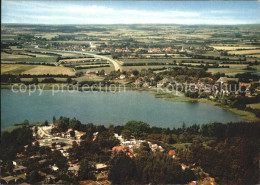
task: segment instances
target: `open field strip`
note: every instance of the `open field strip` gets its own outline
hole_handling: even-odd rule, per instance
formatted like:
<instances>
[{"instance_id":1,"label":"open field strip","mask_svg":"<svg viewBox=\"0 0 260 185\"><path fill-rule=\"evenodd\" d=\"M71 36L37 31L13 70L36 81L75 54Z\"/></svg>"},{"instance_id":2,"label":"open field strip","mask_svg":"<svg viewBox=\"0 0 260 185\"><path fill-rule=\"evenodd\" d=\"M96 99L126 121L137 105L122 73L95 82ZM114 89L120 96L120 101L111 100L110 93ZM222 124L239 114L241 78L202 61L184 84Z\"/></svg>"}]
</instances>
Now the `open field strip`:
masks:
<instances>
[{"instance_id":1,"label":"open field strip","mask_svg":"<svg viewBox=\"0 0 260 185\"><path fill-rule=\"evenodd\" d=\"M260 103L256 103L254 104L248 104L247 107L250 107L254 109L260 109Z\"/></svg>"},{"instance_id":2,"label":"open field strip","mask_svg":"<svg viewBox=\"0 0 260 185\"><path fill-rule=\"evenodd\" d=\"M241 49L256 49L260 48L260 47L248 46L219 46L211 45L211 47L215 48L213 49L222 50L229 50L229 51Z\"/></svg>"},{"instance_id":3,"label":"open field strip","mask_svg":"<svg viewBox=\"0 0 260 185\"><path fill-rule=\"evenodd\" d=\"M21 62L30 63L55 63L57 59L57 57L33 57L31 58L13 58L1 59L1 62L6 63L17 63Z\"/></svg>"},{"instance_id":4,"label":"open field strip","mask_svg":"<svg viewBox=\"0 0 260 185\"><path fill-rule=\"evenodd\" d=\"M63 59L58 61L61 62L75 62L84 61L82 62L87 61L92 61L95 59L93 58L76 58L74 59Z\"/></svg>"},{"instance_id":5,"label":"open field strip","mask_svg":"<svg viewBox=\"0 0 260 185\"><path fill-rule=\"evenodd\" d=\"M255 49L257 50L244 50L230 51L227 53L232 54L244 55L247 54L260 54L260 49Z\"/></svg>"},{"instance_id":6,"label":"open field strip","mask_svg":"<svg viewBox=\"0 0 260 185\"><path fill-rule=\"evenodd\" d=\"M57 66L47 66L37 65L37 66L33 68L23 72L21 73L23 74L40 75L45 74L56 75L60 74L72 76L76 73L70 68Z\"/></svg>"},{"instance_id":7,"label":"open field strip","mask_svg":"<svg viewBox=\"0 0 260 185\"><path fill-rule=\"evenodd\" d=\"M128 63L137 63L135 64L142 63L149 63L147 64L155 62L158 63L173 63L173 59L120 59L122 62L127 64Z\"/></svg>"},{"instance_id":8,"label":"open field strip","mask_svg":"<svg viewBox=\"0 0 260 185\"><path fill-rule=\"evenodd\" d=\"M257 54L253 55L247 55L250 57L255 57L260 58L260 54Z\"/></svg>"},{"instance_id":9,"label":"open field strip","mask_svg":"<svg viewBox=\"0 0 260 185\"><path fill-rule=\"evenodd\" d=\"M38 75L42 75L46 74L55 75L62 74L71 76L75 74L75 72L70 68L64 67L50 66L36 65L32 65L14 64L1 64L1 74L9 74L7 73L14 74L23 74Z\"/></svg>"},{"instance_id":10,"label":"open field strip","mask_svg":"<svg viewBox=\"0 0 260 185\"><path fill-rule=\"evenodd\" d=\"M20 74L20 73L31 69L37 66L33 65L29 65L17 64L1 64L1 74L9 74L7 73L14 74Z\"/></svg>"},{"instance_id":11,"label":"open field strip","mask_svg":"<svg viewBox=\"0 0 260 185\"><path fill-rule=\"evenodd\" d=\"M16 54L11 54L3 52L1 52L1 60L7 59L11 59L26 58L33 58L31 56Z\"/></svg>"},{"instance_id":12,"label":"open field strip","mask_svg":"<svg viewBox=\"0 0 260 185\"><path fill-rule=\"evenodd\" d=\"M234 67L230 66L230 68L210 68L209 67L208 72L210 72L214 74L218 72L223 73L225 73L227 75L234 75L240 73L251 72L253 71L248 70L244 70L245 66L240 66L240 67L238 66Z\"/></svg>"}]
</instances>

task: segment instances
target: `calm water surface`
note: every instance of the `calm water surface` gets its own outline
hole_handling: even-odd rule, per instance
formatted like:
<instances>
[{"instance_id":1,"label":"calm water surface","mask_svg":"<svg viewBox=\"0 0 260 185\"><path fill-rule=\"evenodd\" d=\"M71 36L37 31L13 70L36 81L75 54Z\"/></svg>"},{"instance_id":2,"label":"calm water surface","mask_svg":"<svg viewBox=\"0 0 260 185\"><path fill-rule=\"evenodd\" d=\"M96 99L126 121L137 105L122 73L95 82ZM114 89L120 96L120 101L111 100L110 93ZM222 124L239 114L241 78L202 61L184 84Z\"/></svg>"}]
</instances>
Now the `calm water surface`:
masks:
<instances>
[{"instance_id":1,"label":"calm water surface","mask_svg":"<svg viewBox=\"0 0 260 185\"><path fill-rule=\"evenodd\" d=\"M129 91L117 93L99 92L65 92L53 95L51 91L44 91L40 97L39 93L35 93L30 96L26 93L14 93L10 90L1 90L1 128L6 128L16 123L20 123L27 119L30 122L42 122L46 120L51 121L53 116L59 117L60 116L64 116L72 118L75 117L83 123L89 123L109 125L109 124L122 125L131 120L138 120L146 122L153 126L168 127L180 127L184 122L187 126L196 123L202 124L216 121L223 122L238 121L241 119L238 116L228 111L226 111L218 107L200 103L176 102L172 102L161 99L154 98L154 96L148 92Z\"/></svg>"}]
</instances>

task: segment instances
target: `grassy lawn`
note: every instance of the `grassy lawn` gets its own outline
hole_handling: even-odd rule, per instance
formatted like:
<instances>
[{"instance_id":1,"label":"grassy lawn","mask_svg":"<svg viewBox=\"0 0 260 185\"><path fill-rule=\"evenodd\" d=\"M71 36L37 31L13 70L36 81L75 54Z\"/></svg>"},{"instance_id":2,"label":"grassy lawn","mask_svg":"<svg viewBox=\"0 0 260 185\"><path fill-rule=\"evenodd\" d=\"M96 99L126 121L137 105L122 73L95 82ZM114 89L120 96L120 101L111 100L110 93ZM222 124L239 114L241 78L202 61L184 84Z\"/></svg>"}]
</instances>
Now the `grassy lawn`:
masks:
<instances>
[{"instance_id":1,"label":"grassy lawn","mask_svg":"<svg viewBox=\"0 0 260 185\"><path fill-rule=\"evenodd\" d=\"M9 74L7 73L14 74L21 74L21 73L34 68L37 66L33 65L29 65L15 64L1 64L1 74Z\"/></svg>"},{"instance_id":2,"label":"grassy lawn","mask_svg":"<svg viewBox=\"0 0 260 185\"><path fill-rule=\"evenodd\" d=\"M57 59L57 57L34 57L32 58L10 58L2 59L2 62L27 62L44 63L42 62L49 63L55 63Z\"/></svg>"},{"instance_id":3,"label":"grassy lawn","mask_svg":"<svg viewBox=\"0 0 260 185\"><path fill-rule=\"evenodd\" d=\"M96 76L94 77L82 76L75 79L79 82L86 81L103 81L104 79L104 77Z\"/></svg>"},{"instance_id":4,"label":"grassy lawn","mask_svg":"<svg viewBox=\"0 0 260 185\"><path fill-rule=\"evenodd\" d=\"M221 73L225 73L227 75L233 75L238 73L253 72L248 70L242 70L247 66L243 65L230 65L229 64L230 68L210 68L209 67L208 72L215 73L219 72ZM253 66L253 68L258 68L260 67L258 66ZM257 70L255 72L259 70L257 69Z\"/></svg>"},{"instance_id":5,"label":"grassy lawn","mask_svg":"<svg viewBox=\"0 0 260 185\"><path fill-rule=\"evenodd\" d=\"M254 104L248 104L247 107L251 107L253 109L260 109L260 103L256 103Z\"/></svg>"},{"instance_id":6,"label":"grassy lawn","mask_svg":"<svg viewBox=\"0 0 260 185\"><path fill-rule=\"evenodd\" d=\"M75 74L75 73L72 69L67 67L53 66L36 65L32 65L14 64L1 64L1 73L4 74L9 74L7 73L14 74L26 74L37 75L50 74L52 75L63 74L71 76Z\"/></svg>"},{"instance_id":7,"label":"grassy lawn","mask_svg":"<svg viewBox=\"0 0 260 185\"><path fill-rule=\"evenodd\" d=\"M193 144L191 143L175 143L177 144L172 144L172 146L176 148L178 150L182 150L188 148Z\"/></svg>"}]
</instances>

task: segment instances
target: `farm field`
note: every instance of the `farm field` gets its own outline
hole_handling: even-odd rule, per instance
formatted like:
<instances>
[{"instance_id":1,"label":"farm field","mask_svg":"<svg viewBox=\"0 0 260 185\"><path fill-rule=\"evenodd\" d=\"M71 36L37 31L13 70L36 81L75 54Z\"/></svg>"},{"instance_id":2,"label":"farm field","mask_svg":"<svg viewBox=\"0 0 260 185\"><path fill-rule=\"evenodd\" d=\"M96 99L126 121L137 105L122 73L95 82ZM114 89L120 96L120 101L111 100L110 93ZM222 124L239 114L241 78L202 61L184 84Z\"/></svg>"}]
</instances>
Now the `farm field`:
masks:
<instances>
[{"instance_id":1,"label":"farm field","mask_svg":"<svg viewBox=\"0 0 260 185\"><path fill-rule=\"evenodd\" d=\"M52 75L56 75L60 74L72 76L76 73L70 68L55 66L49 66L35 65L31 65L13 64L1 64L1 74L21 74L40 75L45 75L49 74Z\"/></svg>"},{"instance_id":2,"label":"farm field","mask_svg":"<svg viewBox=\"0 0 260 185\"><path fill-rule=\"evenodd\" d=\"M258 50L243 50L231 51L227 52L230 54L240 55L253 54L260 54L260 49L256 49Z\"/></svg>"},{"instance_id":3,"label":"farm field","mask_svg":"<svg viewBox=\"0 0 260 185\"><path fill-rule=\"evenodd\" d=\"M257 55L248 55L249 57L253 57L260 58L260 54L255 54Z\"/></svg>"},{"instance_id":4,"label":"farm field","mask_svg":"<svg viewBox=\"0 0 260 185\"><path fill-rule=\"evenodd\" d=\"M62 27L46 25L44 28L41 26L20 26L19 29L15 26L5 25L2 29L3 44L1 60L4 64L30 64L43 65L42 69L35 66L24 66L10 71L17 74L28 72L36 74L36 70L40 70L39 74L48 73L56 74L52 70L56 65L62 68L65 73L70 74L90 70L94 72L102 70L109 72L113 71L115 68L124 70L135 69L159 69L171 67L175 67L175 61L180 68L179 64L190 65L189 68L198 68L197 66L203 64L226 66L230 68L210 68L208 72L223 72L228 74L232 74L247 72L258 72L260 48L257 38L259 31L257 24L249 28L253 31L248 33L248 29L242 26L236 27L189 26L179 25L91 25L69 26ZM231 39L226 35L231 35L238 31L242 34L240 39L235 38ZM244 70L250 66L258 71L248 70ZM113 62L108 62L109 57ZM103 65L110 65L106 67Z\"/></svg>"},{"instance_id":5,"label":"farm field","mask_svg":"<svg viewBox=\"0 0 260 185\"><path fill-rule=\"evenodd\" d=\"M150 69L160 69L170 67L175 67L177 66L169 65L154 65L150 66L122 66L123 70L127 71L128 70L138 70L147 69L145 70Z\"/></svg>"},{"instance_id":6,"label":"farm field","mask_svg":"<svg viewBox=\"0 0 260 185\"><path fill-rule=\"evenodd\" d=\"M92 76L88 76L84 75L85 76L82 76L75 79L79 82L88 81L103 81L104 79L104 77L94 76L90 77Z\"/></svg>"},{"instance_id":7,"label":"farm field","mask_svg":"<svg viewBox=\"0 0 260 185\"><path fill-rule=\"evenodd\" d=\"M55 63L57 61L57 57L33 57L31 58L11 58L1 59L2 62L7 63L20 63L18 62L22 63L20 62L33 63Z\"/></svg>"},{"instance_id":8,"label":"farm field","mask_svg":"<svg viewBox=\"0 0 260 185\"><path fill-rule=\"evenodd\" d=\"M95 57L91 58L80 58L66 59L59 60L59 62L64 62L68 63L73 62L88 62L96 60L93 58Z\"/></svg>"},{"instance_id":9,"label":"farm field","mask_svg":"<svg viewBox=\"0 0 260 185\"><path fill-rule=\"evenodd\" d=\"M165 63L163 64L168 63L173 63L173 59L121 59L120 62L121 60L124 64L133 63L137 63L135 64L142 63L155 63L153 62L160 63Z\"/></svg>"},{"instance_id":10,"label":"farm field","mask_svg":"<svg viewBox=\"0 0 260 185\"><path fill-rule=\"evenodd\" d=\"M26 58L33 58L30 56L26 55L12 54L7 53L3 52L1 52L1 60L7 59L11 59Z\"/></svg>"},{"instance_id":11,"label":"farm field","mask_svg":"<svg viewBox=\"0 0 260 185\"><path fill-rule=\"evenodd\" d=\"M217 50L228 50L229 51L238 50L247 49L245 50L252 49L256 49L260 48L260 47L248 46L217 46L211 45L211 47L215 48Z\"/></svg>"},{"instance_id":12,"label":"farm field","mask_svg":"<svg viewBox=\"0 0 260 185\"><path fill-rule=\"evenodd\" d=\"M227 75L234 75L239 73L252 72L252 71L250 70L244 70L246 65L228 65L231 67L227 68L210 68L209 67L208 72L214 73L212 74L217 73L223 73ZM256 72L260 70L258 66L254 68L256 68L256 71L253 71L254 72Z\"/></svg>"},{"instance_id":13,"label":"farm field","mask_svg":"<svg viewBox=\"0 0 260 185\"><path fill-rule=\"evenodd\" d=\"M76 73L70 68L57 66L43 66L37 65L37 66L33 68L26 71L22 72L22 74L39 75L45 74L56 75L60 74L72 76Z\"/></svg>"},{"instance_id":14,"label":"farm field","mask_svg":"<svg viewBox=\"0 0 260 185\"><path fill-rule=\"evenodd\" d=\"M37 66L32 65L28 65L16 64L1 64L1 74L20 74L25 71L29 70Z\"/></svg>"}]
</instances>

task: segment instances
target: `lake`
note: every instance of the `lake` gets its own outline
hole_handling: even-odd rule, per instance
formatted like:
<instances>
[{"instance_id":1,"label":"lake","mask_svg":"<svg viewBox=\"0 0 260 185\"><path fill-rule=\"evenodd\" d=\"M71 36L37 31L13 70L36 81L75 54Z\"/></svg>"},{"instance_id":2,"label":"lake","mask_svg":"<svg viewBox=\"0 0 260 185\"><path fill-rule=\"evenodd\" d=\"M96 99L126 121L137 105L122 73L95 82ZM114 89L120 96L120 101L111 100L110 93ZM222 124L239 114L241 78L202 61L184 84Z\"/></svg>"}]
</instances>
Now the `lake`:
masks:
<instances>
[{"instance_id":1,"label":"lake","mask_svg":"<svg viewBox=\"0 0 260 185\"><path fill-rule=\"evenodd\" d=\"M135 120L147 122L152 126L165 127L181 127L184 122L187 126L195 123L200 124L217 121L225 123L233 121L240 121L239 116L215 106L201 103L177 102L173 102L162 99L157 99L149 92L130 91L113 93L111 92L81 92L77 91L72 93L67 91L58 93L53 96L51 91L44 91L40 97L38 92L31 95L27 93L14 93L10 90L3 90L1 92L1 129L6 128L16 123L20 123L27 119L30 123L35 122L42 122L46 120L51 121L54 116L58 117L63 116L72 118L75 117L83 123L87 123L102 124L106 126L111 124L118 125L122 125L131 120Z\"/></svg>"}]
</instances>

